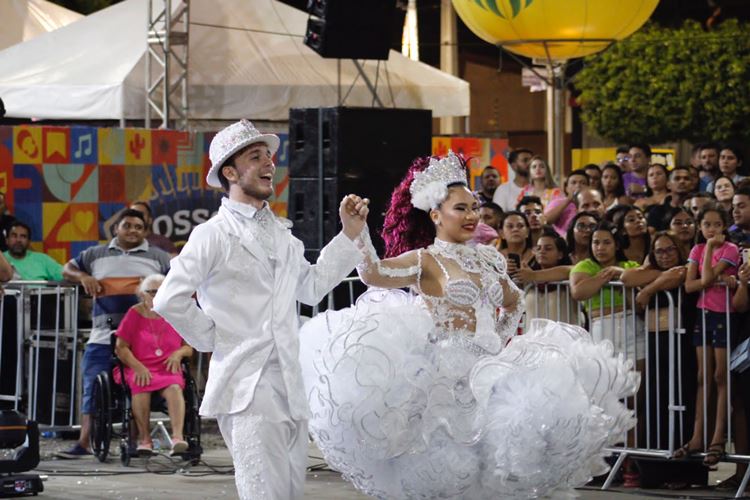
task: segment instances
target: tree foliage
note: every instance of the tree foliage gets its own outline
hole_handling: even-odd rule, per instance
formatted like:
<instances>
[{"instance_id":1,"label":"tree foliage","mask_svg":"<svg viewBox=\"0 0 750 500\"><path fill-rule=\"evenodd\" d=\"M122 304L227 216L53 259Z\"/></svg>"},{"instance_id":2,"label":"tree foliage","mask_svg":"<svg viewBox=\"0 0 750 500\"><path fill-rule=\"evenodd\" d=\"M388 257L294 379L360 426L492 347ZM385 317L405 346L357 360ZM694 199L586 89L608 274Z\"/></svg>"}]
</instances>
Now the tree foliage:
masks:
<instances>
[{"instance_id":1,"label":"tree foliage","mask_svg":"<svg viewBox=\"0 0 750 500\"><path fill-rule=\"evenodd\" d=\"M693 142L709 140L729 140L750 142L750 28L733 20L727 20L707 33L697 22L687 21L678 30L649 25L622 42L616 43L606 52L586 59L584 68L575 76L575 86L581 93L578 99L582 106L582 120L601 136L620 143L640 142L659 143L683 139Z\"/></svg>"}]
</instances>

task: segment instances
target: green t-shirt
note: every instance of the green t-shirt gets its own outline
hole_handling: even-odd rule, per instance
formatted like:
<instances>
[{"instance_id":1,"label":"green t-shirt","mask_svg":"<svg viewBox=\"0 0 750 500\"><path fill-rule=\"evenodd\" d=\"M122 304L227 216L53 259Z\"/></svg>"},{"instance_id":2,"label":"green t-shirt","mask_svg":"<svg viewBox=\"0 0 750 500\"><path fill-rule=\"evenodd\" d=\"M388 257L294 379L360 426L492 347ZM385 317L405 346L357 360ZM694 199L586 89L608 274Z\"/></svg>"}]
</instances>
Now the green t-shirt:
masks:
<instances>
[{"instance_id":1,"label":"green t-shirt","mask_svg":"<svg viewBox=\"0 0 750 500\"><path fill-rule=\"evenodd\" d=\"M605 285L600 293L595 294L588 300L582 301L585 307L595 311L603 305L605 307L610 307L613 300L615 307L623 305L623 295L621 291L621 287L615 287L614 296L614 300L612 297L611 287ZM571 275L575 273L584 273L594 277L603 269L602 266L590 258L578 262L572 269ZM638 267L641 265L634 261L622 261L615 264L619 267L626 269Z\"/></svg>"},{"instance_id":2,"label":"green t-shirt","mask_svg":"<svg viewBox=\"0 0 750 500\"><path fill-rule=\"evenodd\" d=\"M31 281L35 280L58 281L63 281L62 270L63 266L46 254L29 250L24 258L20 259L15 259L7 250L3 254L8 261L15 269L22 279Z\"/></svg>"}]
</instances>

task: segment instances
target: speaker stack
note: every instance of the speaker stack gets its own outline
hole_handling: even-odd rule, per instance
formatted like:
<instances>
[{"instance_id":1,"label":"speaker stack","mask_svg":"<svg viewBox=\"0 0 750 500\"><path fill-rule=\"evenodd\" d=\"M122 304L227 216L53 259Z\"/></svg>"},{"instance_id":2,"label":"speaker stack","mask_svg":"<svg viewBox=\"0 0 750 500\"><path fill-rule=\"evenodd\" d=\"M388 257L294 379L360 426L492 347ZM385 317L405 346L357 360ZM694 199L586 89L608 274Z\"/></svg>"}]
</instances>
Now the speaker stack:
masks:
<instances>
[{"instance_id":1,"label":"speaker stack","mask_svg":"<svg viewBox=\"0 0 750 500\"><path fill-rule=\"evenodd\" d=\"M324 58L337 58L387 60L391 41L391 31L396 10L396 0L308 0L307 11L313 16L309 19L304 42Z\"/></svg>"},{"instance_id":2,"label":"speaker stack","mask_svg":"<svg viewBox=\"0 0 750 500\"><path fill-rule=\"evenodd\" d=\"M332 107L334 108L290 109L290 158L289 217L294 224L292 232L305 243L307 259L314 261L322 247L335 236L340 229L338 207L342 197L351 192L371 199L368 223L376 248L382 251L382 242L376 234L382 229L384 216L393 188L401 181L414 158L429 155L431 151L432 115L430 110Z\"/></svg>"}]
</instances>

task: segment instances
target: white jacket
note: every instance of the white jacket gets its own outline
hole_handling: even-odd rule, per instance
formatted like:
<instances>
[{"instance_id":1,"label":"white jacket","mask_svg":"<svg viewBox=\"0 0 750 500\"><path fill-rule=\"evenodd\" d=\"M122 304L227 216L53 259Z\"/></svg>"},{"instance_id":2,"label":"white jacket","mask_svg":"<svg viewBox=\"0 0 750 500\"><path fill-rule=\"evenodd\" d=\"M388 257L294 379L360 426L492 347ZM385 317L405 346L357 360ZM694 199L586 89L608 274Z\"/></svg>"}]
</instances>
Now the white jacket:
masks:
<instances>
[{"instance_id":1,"label":"white jacket","mask_svg":"<svg viewBox=\"0 0 750 500\"><path fill-rule=\"evenodd\" d=\"M216 216L194 229L180 254L171 261L171 268L154 301L154 309L170 323L188 343L200 351L213 352L205 394L200 409L201 415L212 416L242 411L250 404L264 365L275 346L288 396L291 417L297 420L310 418L298 358L299 347L296 300L310 305L319 303L328 292L346 277L363 257L353 242L341 232L322 250L316 265L311 265L305 260L303 242L292 236L288 221L274 217L270 225L271 243L275 254L271 259L259 240L227 206L233 203L225 198ZM192 297L196 290L200 308Z\"/></svg>"}]
</instances>

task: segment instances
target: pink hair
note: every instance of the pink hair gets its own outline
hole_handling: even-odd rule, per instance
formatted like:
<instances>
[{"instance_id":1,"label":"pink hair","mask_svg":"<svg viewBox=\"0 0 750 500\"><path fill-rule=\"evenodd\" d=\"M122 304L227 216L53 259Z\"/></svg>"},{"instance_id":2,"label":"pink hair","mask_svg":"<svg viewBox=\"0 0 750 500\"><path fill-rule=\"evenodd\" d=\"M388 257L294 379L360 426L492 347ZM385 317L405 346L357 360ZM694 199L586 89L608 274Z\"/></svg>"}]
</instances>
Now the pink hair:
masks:
<instances>
[{"instance_id":1,"label":"pink hair","mask_svg":"<svg viewBox=\"0 0 750 500\"><path fill-rule=\"evenodd\" d=\"M435 227L427 212L416 208L411 203L411 195L409 189L416 173L424 171L428 167L431 156L417 158L413 161L401 183L394 190L386 213L381 235L385 243L385 258L394 257L415 249L424 248L432 244L436 236Z\"/></svg>"}]
</instances>

